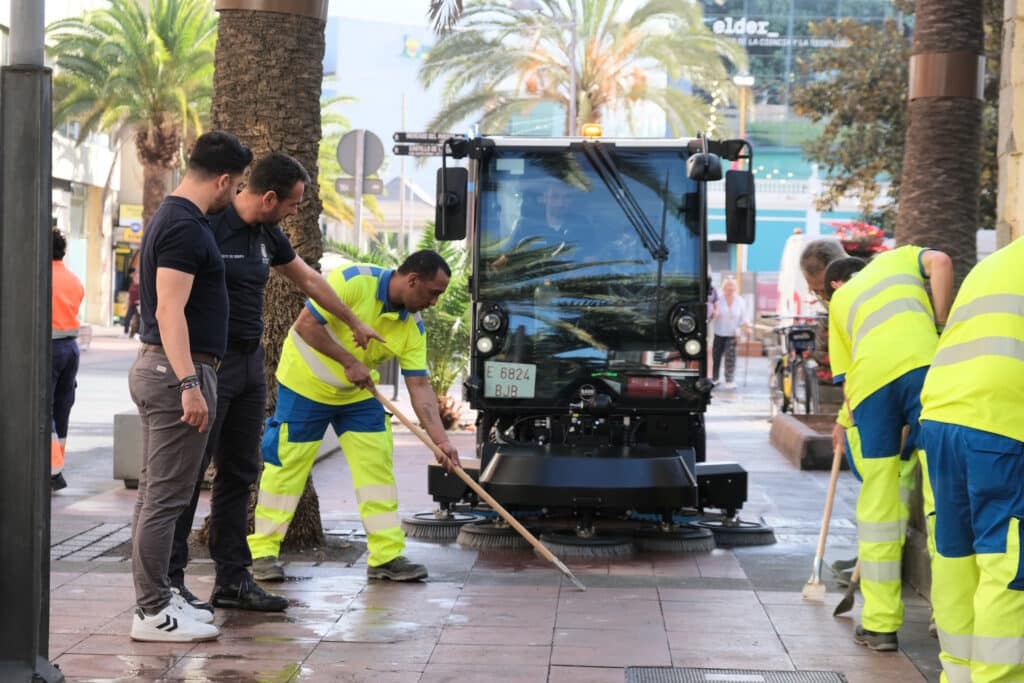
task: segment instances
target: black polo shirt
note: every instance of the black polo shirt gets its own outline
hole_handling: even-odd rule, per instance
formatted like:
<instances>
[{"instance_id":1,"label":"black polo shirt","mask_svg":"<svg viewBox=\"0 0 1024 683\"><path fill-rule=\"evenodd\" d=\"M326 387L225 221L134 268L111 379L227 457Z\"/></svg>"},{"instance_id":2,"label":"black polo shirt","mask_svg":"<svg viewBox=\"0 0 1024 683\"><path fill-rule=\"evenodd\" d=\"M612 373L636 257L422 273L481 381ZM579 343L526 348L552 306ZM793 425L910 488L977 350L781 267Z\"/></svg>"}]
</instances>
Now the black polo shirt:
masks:
<instances>
[{"instance_id":1,"label":"black polo shirt","mask_svg":"<svg viewBox=\"0 0 1024 683\"><path fill-rule=\"evenodd\" d=\"M260 339L263 327L263 312L264 290L271 268L289 263L297 256L287 237L276 224L246 225L232 205L219 214L209 216L212 229L226 268L226 280L230 306L228 337L232 342L252 342Z\"/></svg>"},{"instance_id":2,"label":"black polo shirt","mask_svg":"<svg viewBox=\"0 0 1024 683\"><path fill-rule=\"evenodd\" d=\"M181 197L167 196L147 226L142 240L140 260L140 307L142 323L141 341L152 344L163 344L155 314L157 306L156 273L158 268L168 268L194 275L194 279L185 310L191 351L211 354L220 358L224 356L227 338L228 296L225 281L225 267L207 218L194 203Z\"/></svg>"}]
</instances>

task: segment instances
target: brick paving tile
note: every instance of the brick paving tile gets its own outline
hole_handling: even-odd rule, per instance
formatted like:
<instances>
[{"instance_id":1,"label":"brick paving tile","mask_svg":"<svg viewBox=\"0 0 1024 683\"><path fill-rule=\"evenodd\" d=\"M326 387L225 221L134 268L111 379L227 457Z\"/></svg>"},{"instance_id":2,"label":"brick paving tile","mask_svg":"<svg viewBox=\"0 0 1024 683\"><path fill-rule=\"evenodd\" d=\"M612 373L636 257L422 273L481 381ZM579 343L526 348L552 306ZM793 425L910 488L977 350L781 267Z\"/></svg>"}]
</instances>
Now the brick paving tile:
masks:
<instances>
[{"instance_id":1,"label":"brick paving tile","mask_svg":"<svg viewBox=\"0 0 1024 683\"><path fill-rule=\"evenodd\" d=\"M668 644L663 633L656 628L649 631L604 629L600 630L578 629L557 629L555 635L551 659L552 664L579 666L584 665L609 667L637 665L650 666L668 666L671 662Z\"/></svg>"},{"instance_id":2,"label":"brick paving tile","mask_svg":"<svg viewBox=\"0 0 1024 683\"><path fill-rule=\"evenodd\" d=\"M621 683L624 679L624 669L618 668L573 666L551 666L548 683Z\"/></svg>"}]
</instances>

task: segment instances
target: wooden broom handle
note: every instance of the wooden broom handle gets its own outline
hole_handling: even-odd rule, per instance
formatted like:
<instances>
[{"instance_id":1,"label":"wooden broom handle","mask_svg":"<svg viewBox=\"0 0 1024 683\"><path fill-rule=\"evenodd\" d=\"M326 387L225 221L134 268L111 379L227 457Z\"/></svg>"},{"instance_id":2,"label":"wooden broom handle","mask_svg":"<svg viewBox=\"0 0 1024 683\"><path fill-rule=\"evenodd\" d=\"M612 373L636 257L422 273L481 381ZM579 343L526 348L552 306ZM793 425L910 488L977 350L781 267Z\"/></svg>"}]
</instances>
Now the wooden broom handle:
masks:
<instances>
[{"instance_id":1,"label":"wooden broom handle","mask_svg":"<svg viewBox=\"0 0 1024 683\"><path fill-rule=\"evenodd\" d=\"M560 561L516 519L475 481L460 465L454 465L452 471L483 500L503 518L511 527L532 545L534 549L550 562L557 565L561 565ZM444 460L448 459L447 455L438 447L424 430L410 420L389 400L375 390L375 395L385 408L394 415L428 447Z\"/></svg>"},{"instance_id":2,"label":"wooden broom handle","mask_svg":"<svg viewBox=\"0 0 1024 683\"><path fill-rule=\"evenodd\" d=\"M816 553L816 558L823 558L827 535L830 522L839 473L841 468L841 464L845 449L842 447L835 447L834 454L827 494L819 536Z\"/></svg>"}]
</instances>

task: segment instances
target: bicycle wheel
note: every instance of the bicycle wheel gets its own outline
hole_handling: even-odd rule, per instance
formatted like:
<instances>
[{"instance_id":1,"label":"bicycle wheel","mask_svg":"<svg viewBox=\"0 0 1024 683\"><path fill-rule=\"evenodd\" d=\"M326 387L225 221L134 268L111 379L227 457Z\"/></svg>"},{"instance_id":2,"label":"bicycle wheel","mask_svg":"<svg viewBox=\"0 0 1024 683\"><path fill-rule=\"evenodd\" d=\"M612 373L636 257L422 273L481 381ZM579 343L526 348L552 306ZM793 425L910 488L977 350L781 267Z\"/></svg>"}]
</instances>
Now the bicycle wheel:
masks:
<instances>
[{"instance_id":1,"label":"bicycle wheel","mask_svg":"<svg viewBox=\"0 0 1024 683\"><path fill-rule=\"evenodd\" d=\"M778 414L787 412L789 409L789 401L785 395L784 380L787 369L785 365L784 360L780 358L776 362L774 370L769 376L770 415L773 417Z\"/></svg>"},{"instance_id":2,"label":"bicycle wheel","mask_svg":"<svg viewBox=\"0 0 1024 683\"><path fill-rule=\"evenodd\" d=\"M818 409L818 393L817 378L807 362L802 359L797 359L792 366L793 413L808 415L815 413Z\"/></svg>"}]
</instances>

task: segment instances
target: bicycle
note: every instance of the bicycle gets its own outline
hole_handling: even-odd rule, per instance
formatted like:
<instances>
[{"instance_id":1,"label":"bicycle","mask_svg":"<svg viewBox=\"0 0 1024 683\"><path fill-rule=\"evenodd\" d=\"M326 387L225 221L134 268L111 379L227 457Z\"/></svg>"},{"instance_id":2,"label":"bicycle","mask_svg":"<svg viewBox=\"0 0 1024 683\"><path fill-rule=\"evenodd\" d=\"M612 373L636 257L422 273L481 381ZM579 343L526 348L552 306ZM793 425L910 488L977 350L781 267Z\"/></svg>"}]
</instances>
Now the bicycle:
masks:
<instances>
[{"instance_id":1,"label":"bicycle","mask_svg":"<svg viewBox=\"0 0 1024 683\"><path fill-rule=\"evenodd\" d=\"M816 347L816 332L814 323L820 316L788 316L768 315L765 319L790 320L790 324L779 324L773 330L780 350L769 378L769 392L772 416L781 413L802 414L806 415L815 414L819 408L819 392L817 374L817 363L809 357Z\"/></svg>"}]
</instances>

